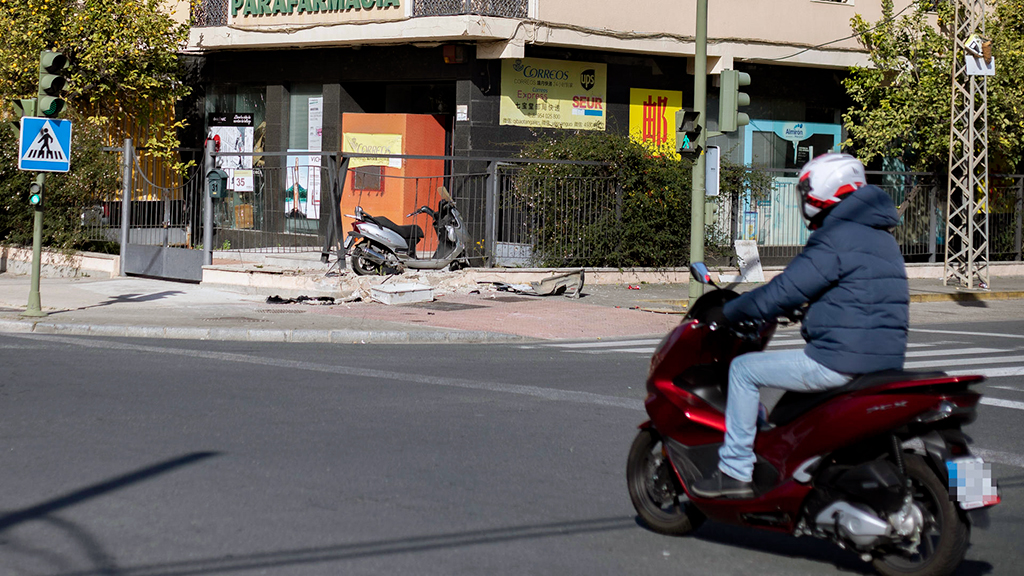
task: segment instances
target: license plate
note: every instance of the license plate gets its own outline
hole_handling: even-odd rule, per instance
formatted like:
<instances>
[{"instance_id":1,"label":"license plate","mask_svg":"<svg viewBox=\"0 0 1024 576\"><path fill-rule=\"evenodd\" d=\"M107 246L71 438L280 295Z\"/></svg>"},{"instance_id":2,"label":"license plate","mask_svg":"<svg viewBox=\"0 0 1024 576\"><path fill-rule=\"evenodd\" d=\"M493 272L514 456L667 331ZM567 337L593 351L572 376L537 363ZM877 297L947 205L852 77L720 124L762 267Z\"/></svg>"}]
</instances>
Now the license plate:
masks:
<instances>
[{"instance_id":1,"label":"license plate","mask_svg":"<svg viewBox=\"0 0 1024 576\"><path fill-rule=\"evenodd\" d=\"M997 504L1000 500L997 487L992 478L991 466L978 457L971 456L958 458L946 462L948 473L950 498L964 510L969 510Z\"/></svg>"},{"instance_id":2,"label":"license plate","mask_svg":"<svg viewBox=\"0 0 1024 576\"><path fill-rule=\"evenodd\" d=\"M354 241L354 237L350 236L347 236L344 242L344 249L347 250L350 248Z\"/></svg>"}]
</instances>

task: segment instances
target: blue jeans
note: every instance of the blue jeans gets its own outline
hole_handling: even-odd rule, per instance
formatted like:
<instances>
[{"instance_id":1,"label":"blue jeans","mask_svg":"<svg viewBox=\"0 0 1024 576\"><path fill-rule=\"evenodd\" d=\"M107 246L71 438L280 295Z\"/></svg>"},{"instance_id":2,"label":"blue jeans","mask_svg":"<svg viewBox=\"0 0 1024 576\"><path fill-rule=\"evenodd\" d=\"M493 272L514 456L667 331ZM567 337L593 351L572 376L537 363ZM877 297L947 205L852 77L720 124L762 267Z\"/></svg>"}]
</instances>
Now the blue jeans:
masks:
<instances>
[{"instance_id":1,"label":"blue jeans","mask_svg":"<svg viewBox=\"0 0 1024 576\"><path fill-rule=\"evenodd\" d=\"M781 351L747 353L734 359L729 369L729 389L726 413L726 430L725 441L719 452L719 469L733 478L743 481L751 481L755 460L753 448L756 431L761 386L799 392L821 391L845 385L852 379L852 375L838 373L809 358L802 349Z\"/></svg>"}]
</instances>

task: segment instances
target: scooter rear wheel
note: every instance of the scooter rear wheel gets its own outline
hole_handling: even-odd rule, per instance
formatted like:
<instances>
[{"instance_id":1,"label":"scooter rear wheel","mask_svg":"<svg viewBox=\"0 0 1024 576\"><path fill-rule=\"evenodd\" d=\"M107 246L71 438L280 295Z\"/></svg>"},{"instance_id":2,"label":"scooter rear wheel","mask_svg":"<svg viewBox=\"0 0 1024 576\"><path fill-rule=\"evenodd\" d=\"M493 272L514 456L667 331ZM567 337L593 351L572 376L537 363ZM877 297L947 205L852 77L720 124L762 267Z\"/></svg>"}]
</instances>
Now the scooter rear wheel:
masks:
<instances>
[{"instance_id":1,"label":"scooter rear wheel","mask_svg":"<svg viewBox=\"0 0 1024 576\"><path fill-rule=\"evenodd\" d=\"M350 258L350 263L353 271L358 275L391 275L400 273L399 269L384 264L380 264L363 256L363 249L362 244L357 244L352 250ZM373 246L379 252L387 253L387 250L379 246Z\"/></svg>"},{"instance_id":2,"label":"scooter rear wheel","mask_svg":"<svg viewBox=\"0 0 1024 576\"><path fill-rule=\"evenodd\" d=\"M353 252L350 258L350 261L352 269L357 275L378 275L379 266L361 256L361 250L358 250Z\"/></svg>"},{"instance_id":3,"label":"scooter rear wheel","mask_svg":"<svg viewBox=\"0 0 1024 576\"><path fill-rule=\"evenodd\" d=\"M907 454L905 458L906 473L911 482L914 503L921 509L925 520L917 553L893 552L876 558L873 563L875 570L886 576L945 576L953 573L962 561L969 545L969 528L950 499L947 488L937 475L920 456Z\"/></svg>"},{"instance_id":4,"label":"scooter rear wheel","mask_svg":"<svg viewBox=\"0 0 1024 576\"><path fill-rule=\"evenodd\" d=\"M662 451L661 436L654 429L646 429L639 432L631 447L627 462L627 484L632 502L638 514L647 526L656 532L671 535L684 535L699 527L707 517L693 506L679 484L669 461Z\"/></svg>"}]
</instances>

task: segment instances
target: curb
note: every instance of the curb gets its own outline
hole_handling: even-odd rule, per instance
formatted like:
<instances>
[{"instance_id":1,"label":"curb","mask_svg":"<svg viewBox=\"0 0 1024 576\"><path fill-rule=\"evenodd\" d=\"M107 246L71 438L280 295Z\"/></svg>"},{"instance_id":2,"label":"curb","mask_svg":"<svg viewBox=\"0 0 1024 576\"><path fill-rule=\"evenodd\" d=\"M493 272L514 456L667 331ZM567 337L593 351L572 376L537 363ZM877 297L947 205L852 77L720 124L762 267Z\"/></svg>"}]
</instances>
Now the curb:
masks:
<instances>
[{"instance_id":1,"label":"curb","mask_svg":"<svg viewBox=\"0 0 1024 576\"><path fill-rule=\"evenodd\" d=\"M0 320L0 332L89 336L228 341L315 343L347 344L352 343L500 343L531 341L528 337L501 333L481 331L394 331L279 329L214 328L109 325L67 324L32 321Z\"/></svg>"},{"instance_id":2,"label":"curb","mask_svg":"<svg viewBox=\"0 0 1024 576\"><path fill-rule=\"evenodd\" d=\"M968 292L959 291L961 292L941 293L926 293L910 294L910 303L945 302L951 301L960 302L968 302L990 300L1009 300L1024 299L1024 291L1004 291L992 292L988 291Z\"/></svg>"}]
</instances>

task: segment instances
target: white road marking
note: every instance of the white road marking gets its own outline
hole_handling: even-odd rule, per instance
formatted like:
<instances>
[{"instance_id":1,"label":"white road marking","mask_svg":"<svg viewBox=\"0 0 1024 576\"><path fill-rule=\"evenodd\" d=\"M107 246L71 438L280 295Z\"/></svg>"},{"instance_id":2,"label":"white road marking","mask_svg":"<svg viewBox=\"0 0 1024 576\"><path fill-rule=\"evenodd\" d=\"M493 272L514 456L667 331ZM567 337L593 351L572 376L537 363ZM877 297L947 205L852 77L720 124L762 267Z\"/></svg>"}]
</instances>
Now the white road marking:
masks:
<instances>
[{"instance_id":1,"label":"white road marking","mask_svg":"<svg viewBox=\"0 0 1024 576\"><path fill-rule=\"evenodd\" d=\"M986 397L982 397L980 401L981 404L1014 409L1024 410L1024 402L1015 401Z\"/></svg>"},{"instance_id":2,"label":"white road marking","mask_svg":"<svg viewBox=\"0 0 1024 576\"><path fill-rule=\"evenodd\" d=\"M918 361L914 362L905 362L904 369L930 368L952 365L962 366L965 365L978 365L996 363L1024 362L1024 356L1007 356L1005 357L993 357L967 358L947 360Z\"/></svg>"},{"instance_id":3,"label":"white road marking","mask_svg":"<svg viewBox=\"0 0 1024 576\"><path fill-rule=\"evenodd\" d=\"M1010 352L1011 350L992 348L962 348L959 349L924 350L909 352L905 356L910 357L947 356L956 355L979 354Z\"/></svg>"},{"instance_id":4,"label":"white road marking","mask_svg":"<svg viewBox=\"0 0 1024 576\"><path fill-rule=\"evenodd\" d=\"M972 454L980 457L987 462L994 462L1024 468L1024 459L1021 455L1005 452L973 447L970 448Z\"/></svg>"},{"instance_id":5,"label":"white road marking","mask_svg":"<svg viewBox=\"0 0 1024 576\"><path fill-rule=\"evenodd\" d=\"M768 348L788 348L803 347L807 344L803 340L795 341L791 341L779 342L774 340L769 343Z\"/></svg>"},{"instance_id":6,"label":"white road marking","mask_svg":"<svg viewBox=\"0 0 1024 576\"><path fill-rule=\"evenodd\" d=\"M582 342L574 343L557 343L544 345L547 347L553 347L573 349L590 348L606 348L628 346L646 346L655 345L661 342L661 339L644 339L644 340L622 341L624 340L614 341Z\"/></svg>"},{"instance_id":7,"label":"white road marking","mask_svg":"<svg viewBox=\"0 0 1024 576\"><path fill-rule=\"evenodd\" d=\"M1024 391L1017 387L1009 386L1000 386L990 385L989 388L991 388L1011 391L1018 392L1024 392Z\"/></svg>"},{"instance_id":8,"label":"white road marking","mask_svg":"<svg viewBox=\"0 0 1024 576\"><path fill-rule=\"evenodd\" d=\"M513 384L431 376L373 369L262 357L244 354L118 343L95 338L81 339L57 336L11 333L11 337L48 342L59 342L83 347L159 354L269 366L367 378L388 380L529 396L548 400L643 410L642 399L632 399L591 393Z\"/></svg>"},{"instance_id":9,"label":"white road marking","mask_svg":"<svg viewBox=\"0 0 1024 576\"><path fill-rule=\"evenodd\" d=\"M426 376L380 370L260 357L242 354L117 343L94 338L84 339L46 335L10 334L11 337L47 342L57 342L83 347L177 355L185 357L235 362L379 379L384 379L459 388L516 394L551 400L623 408L643 412L643 402L639 400L582 392L543 388L539 387ZM988 461L1010 465L1024 467L1024 456L1015 454L972 447L972 452ZM981 403L1024 410L1024 403L982 397ZM1019 369L1024 373L1024 366Z\"/></svg>"},{"instance_id":10,"label":"white road marking","mask_svg":"<svg viewBox=\"0 0 1024 576\"><path fill-rule=\"evenodd\" d=\"M936 329L917 329L911 328L910 332L930 333L941 334L994 337L998 337L1018 339L1024 339L1024 335L1009 334L1001 333L970 332L966 331L934 330Z\"/></svg>"},{"instance_id":11,"label":"white road marking","mask_svg":"<svg viewBox=\"0 0 1024 576\"><path fill-rule=\"evenodd\" d=\"M613 348L597 350L575 350L573 351L588 354L599 354L607 352L622 352L627 353L650 354L654 353L656 349L655 347L646 347L642 348Z\"/></svg>"},{"instance_id":12,"label":"white road marking","mask_svg":"<svg viewBox=\"0 0 1024 576\"><path fill-rule=\"evenodd\" d=\"M956 370L946 371L947 374L951 376L978 375L985 376L986 378L1005 377L1019 376L1024 375L1024 366L1019 367L980 368L962 370Z\"/></svg>"}]
</instances>

